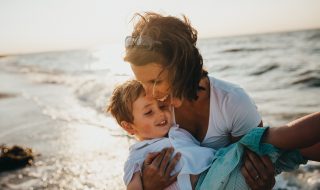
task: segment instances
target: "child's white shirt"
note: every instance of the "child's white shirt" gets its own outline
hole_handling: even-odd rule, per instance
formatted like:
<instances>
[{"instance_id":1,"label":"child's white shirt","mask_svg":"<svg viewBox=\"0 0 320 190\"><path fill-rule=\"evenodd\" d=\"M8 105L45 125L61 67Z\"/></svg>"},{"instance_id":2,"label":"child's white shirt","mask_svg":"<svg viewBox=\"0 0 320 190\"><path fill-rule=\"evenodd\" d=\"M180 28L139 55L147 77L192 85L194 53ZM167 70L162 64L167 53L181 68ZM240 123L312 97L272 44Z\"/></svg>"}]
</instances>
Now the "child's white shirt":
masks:
<instances>
[{"instance_id":1,"label":"child's white shirt","mask_svg":"<svg viewBox=\"0 0 320 190\"><path fill-rule=\"evenodd\" d=\"M175 174L176 172L180 172L177 178L177 182L174 183L165 190L179 190L177 189L186 190L192 190L190 178L190 174L197 175L204 171L210 167L214 156L215 150L211 149L212 148L201 147L199 142L187 131L178 127L178 125L173 125L170 129L167 137L158 138L150 140L146 140L138 142L130 147L129 152L129 156L125 164L124 169L124 175L123 179L126 185L129 184L135 172L140 172L144 161L148 153L153 152L157 152L161 151L164 147L173 147L175 152L173 155L178 152L182 153L179 161L171 175Z\"/></svg>"}]
</instances>

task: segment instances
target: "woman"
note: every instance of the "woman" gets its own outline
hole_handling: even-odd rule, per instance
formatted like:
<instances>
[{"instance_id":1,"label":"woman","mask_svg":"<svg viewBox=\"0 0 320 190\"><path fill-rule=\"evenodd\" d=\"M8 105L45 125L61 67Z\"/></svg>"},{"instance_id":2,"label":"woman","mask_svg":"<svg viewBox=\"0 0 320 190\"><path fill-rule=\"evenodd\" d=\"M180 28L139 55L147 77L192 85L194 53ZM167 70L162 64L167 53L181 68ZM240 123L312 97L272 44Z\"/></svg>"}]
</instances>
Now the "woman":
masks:
<instances>
[{"instance_id":1,"label":"woman","mask_svg":"<svg viewBox=\"0 0 320 190\"><path fill-rule=\"evenodd\" d=\"M196 46L197 38L197 33L185 16L183 20L170 16L166 17L155 13L146 13L143 15L138 15L140 19L135 25L131 36L126 37L126 52L124 60L130 64L135 76L144 86L147 96L155 98L162 102L166 101L172 104L175 108L175 116L176 122L183 128L191 133L195 138L201 142L201 146L216 148L221 148L239 139L253 127L262 126L261 118L254 104L244 90L236 85L208 76L208 72L203 69L203 63L202 58ZM142 178L144 189L163 189L176 180L175 175L171 176L171 172L179 159L179 155L175 155L173 159L170 161L172 149L166 149L160 152L148 155L144 163L144 168L142 172ZM270 189L274 184L274 169L270 160L266 157L259 157L251 152L247 151L247 156L241 170L245 178L248 185L253 189Z\"/></svg>"}]
</instances>

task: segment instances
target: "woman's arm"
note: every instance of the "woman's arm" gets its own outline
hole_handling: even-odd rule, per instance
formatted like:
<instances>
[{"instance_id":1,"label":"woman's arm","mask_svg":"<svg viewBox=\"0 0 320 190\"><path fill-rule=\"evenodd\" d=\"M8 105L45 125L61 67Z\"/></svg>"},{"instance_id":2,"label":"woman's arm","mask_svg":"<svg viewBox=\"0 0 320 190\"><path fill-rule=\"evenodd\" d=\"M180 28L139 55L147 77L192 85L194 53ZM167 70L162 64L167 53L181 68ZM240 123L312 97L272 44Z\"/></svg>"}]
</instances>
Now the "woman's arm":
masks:
<instances>
[{"instance_id":1,"label":"woman's arm","mask_svg":"<svg viewBox=\"0 0 320 190\"><path fill-rule=\"evenodd\" d=\"M299 149L311 147L316 144L320 142L320 111L303 117L296 120L284 126L270 128L266 133L263 139L264 142L271 144L279 148L286 149ZM320 151L319 152L320 155Z\"/></svg>"},{"instance_id":2,"label":"woman's arm","mask_svg":"<svg viewBox=\"0 0 320 190\"><path fill-rule=\"evenodd\" d=\"M142 182L141 179L140 172L138 172L134 173L134 174L131 181L130 182L127 187L127 190L143 190Z\"/></svg>"},{"instance_id":3,"label":"woman's arm","mask_svg":"<svg viewBox=\"0 0 320 190\"><path fill-rule=\"evenodd\" d=\"M178 173L172 176L171 177L171 173L175 167L180 158L180 153L178 153L170 160L171 156L173 153L173 148L164 148L160 153L152 154L148 154L148 155L143 164L142 177L143 190L163 190L174 182L176 181Z\"/></svg>"},{"instance_id":4,"label":"woman's arm","mask_svg":"<svg viewBox=\"0 0 320 190\"><path fill-rule=\"evenodd\" d=\"M317 161L320 162L320 143L318 143L310 147L301 149L300 150L301 155L302 155L309 160Z\"/></svg>"}]
</instances>

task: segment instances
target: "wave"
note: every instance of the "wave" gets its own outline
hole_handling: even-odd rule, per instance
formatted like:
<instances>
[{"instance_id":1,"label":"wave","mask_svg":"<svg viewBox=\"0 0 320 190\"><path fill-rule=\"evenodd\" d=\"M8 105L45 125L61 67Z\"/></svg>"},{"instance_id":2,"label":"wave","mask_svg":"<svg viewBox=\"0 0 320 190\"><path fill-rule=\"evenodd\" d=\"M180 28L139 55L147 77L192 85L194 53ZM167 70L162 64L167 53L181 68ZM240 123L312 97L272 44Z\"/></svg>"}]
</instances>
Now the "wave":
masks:
<instances>
[{"instance_id":1,"label":"wave","mask_svg":"<svg viewBox=\"0 0 320 190\"><path fill-rule=\"evenodd\" d=\"M308 40L312 41L316 40L320 40L320 30L318 30L313 33L315 34L313 34L307 38Z\"/></svg>"},{"instance_id":2,"label":"wave","mask_svg":"<svg viewBox=\"0 0 320 190\"><path fill-rule=\"evenodd\" d=\"M262 67L259 67L258 70L251 73L249 74L254 76L258 75L261 75L268 72L273 70L279 68L279 65L277 64L269 64L271 65L266 65Z\"/></svg>"},{"instance_id":3,"label":"wave","mask_svg":"<svg viewBox=\"0 0 320 190\"><path fill-rule=\"evenodd\" d=\"M221 53L228 53L243 52L263 51L267 49L265 48L234 48L230 49L227 49L220 52Z\"/></svg>"},{"instance_id":4,"label":"wave","mask_svg":"<svg viewBox=\"0 0 320 190\"><path fill-rule=\"evenodd\" d=\"M74 88L74 92L75 96L79 99L81 103L94 109L98 112L104 112L105 108L112 93L114 88L119 84L124 82L124 81L128 80L128 76L112 76L110 75L109 77L103 78L94 78L82 81L82 82L77 84ZM110 80L111 76L113 79L114 80Z\"/></svg>"},{"instance_id":5,"label":"wave","mask_svg":"<svg viewBox=\"0 0 320 190\"><path fill-rule=\"evenodd\" d=\"M307 77L293 81L291 84L293 85L302 84L307 85L309 87L320 87L320 77L316 77L312 76L311 77Z\"/></svg>"}]
</instances>

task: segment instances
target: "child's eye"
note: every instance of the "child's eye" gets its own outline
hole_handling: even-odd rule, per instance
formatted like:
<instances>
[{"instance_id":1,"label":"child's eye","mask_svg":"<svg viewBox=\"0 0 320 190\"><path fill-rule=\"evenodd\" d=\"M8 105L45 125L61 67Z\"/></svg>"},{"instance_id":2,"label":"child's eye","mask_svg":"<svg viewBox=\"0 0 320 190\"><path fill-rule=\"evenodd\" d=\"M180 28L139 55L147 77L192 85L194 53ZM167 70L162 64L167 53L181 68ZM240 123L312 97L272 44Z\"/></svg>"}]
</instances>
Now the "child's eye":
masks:
<instances>
[{"instance_id":1,"label":"child's eye","mask_svg":"<svg viewBox=\"0 0 320 190\"><path fill-rule=\"evenodd\" d=\"M152 110L145 112L144 115L148 115L152 114Z\"/></svg>"}]
</instances>

